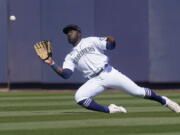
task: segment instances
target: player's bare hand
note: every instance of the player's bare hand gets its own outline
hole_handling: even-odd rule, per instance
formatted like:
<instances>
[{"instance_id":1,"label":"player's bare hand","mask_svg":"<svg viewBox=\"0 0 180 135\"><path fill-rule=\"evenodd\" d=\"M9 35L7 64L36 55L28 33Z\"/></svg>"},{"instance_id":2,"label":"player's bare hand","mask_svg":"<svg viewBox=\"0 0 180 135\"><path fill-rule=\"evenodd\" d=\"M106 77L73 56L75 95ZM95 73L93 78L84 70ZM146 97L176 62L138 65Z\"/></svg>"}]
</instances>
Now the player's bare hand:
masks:
<instances>
[{"instance_id":1,"label":"player's bare hand","mask_svg":"<svg viewBox=\"0 0 180 135\"><path fill-rule=\"evenodd\" d=\"M107 36L107 41L111 42L115 42L115 38L112 36Z\"/></svg>"},{"instance_id":2,"label":"player's bare hand","mask_svg":"<svg viewBox=\"0 0 180 135\"><path fill-rule=\"evenodd\" d=\"M44 60L45 63L49 65L53 65L54 61L52 57L50 57L46 60Z\"/></svg>"}]
</instances>

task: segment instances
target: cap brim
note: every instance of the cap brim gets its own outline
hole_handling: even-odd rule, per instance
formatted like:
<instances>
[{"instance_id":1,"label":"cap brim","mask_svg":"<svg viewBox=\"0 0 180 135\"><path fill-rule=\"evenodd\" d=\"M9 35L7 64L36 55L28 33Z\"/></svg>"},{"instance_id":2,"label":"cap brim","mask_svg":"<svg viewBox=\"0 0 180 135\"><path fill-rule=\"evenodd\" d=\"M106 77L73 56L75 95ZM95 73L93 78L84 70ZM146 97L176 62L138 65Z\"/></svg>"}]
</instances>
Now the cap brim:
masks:
<instances>
[{"instance_id":1,"label":"cap brim","mask_svg":"<svg viewBox=\"0 0 180 135\"><path fill-rule=\"evenodd\" d=\"M66 27L63 29L63 33L66 34L71 30L73 30L73 28L71 27Z\"/></svg>"}]
</instances>

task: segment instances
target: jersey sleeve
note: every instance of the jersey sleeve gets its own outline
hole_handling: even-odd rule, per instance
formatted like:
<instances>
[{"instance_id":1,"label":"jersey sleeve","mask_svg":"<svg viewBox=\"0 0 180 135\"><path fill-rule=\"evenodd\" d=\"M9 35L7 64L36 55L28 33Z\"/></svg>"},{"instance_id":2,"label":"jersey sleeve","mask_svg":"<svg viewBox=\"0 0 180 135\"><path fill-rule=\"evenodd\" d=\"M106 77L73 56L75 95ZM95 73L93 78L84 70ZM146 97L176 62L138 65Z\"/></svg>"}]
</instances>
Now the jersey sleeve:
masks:
<instances>
[{"instance_id":1,"label":"jersey sleeve","mask_svg":"<svg viewBox=\"0 0 180 135\"><path fill-rule=\"evenodd\" d=\"M94 37L94 42L96 47L102 50L106 50L106 48L107 40L106 42L107 37Z\"/></svg>"},{"instance_id":2,"label":"jersey sleeve","mask_svg":"<svg viewBox=\"0 0 180 135\"><path fill-rule=\"evenodd\" d=\"M63 69L69 69L73 71L74 71L75 67L75 62L74 64L73 60L70 55L67 55L65 58L64 62L63 63Z\"/></svg>"}]
</instances>

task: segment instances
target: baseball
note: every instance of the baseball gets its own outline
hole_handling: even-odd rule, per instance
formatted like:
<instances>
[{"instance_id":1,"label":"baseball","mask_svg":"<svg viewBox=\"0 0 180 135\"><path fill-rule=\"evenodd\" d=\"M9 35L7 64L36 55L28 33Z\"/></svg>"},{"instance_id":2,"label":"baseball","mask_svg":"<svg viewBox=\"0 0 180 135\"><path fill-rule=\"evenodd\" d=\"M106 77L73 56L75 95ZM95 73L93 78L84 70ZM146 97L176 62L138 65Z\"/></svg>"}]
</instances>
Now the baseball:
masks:
<instances>
[{"instance_id":1,"label":"baseball","mask_svg":"<svg viewBox=\"0 0 180 135\"><path fill-rule=\"evenodd\" d=\"M12 15L8 18L12 21L15 21L16 19L17 18L13 15Z\"/></svg>"}]
</instances>

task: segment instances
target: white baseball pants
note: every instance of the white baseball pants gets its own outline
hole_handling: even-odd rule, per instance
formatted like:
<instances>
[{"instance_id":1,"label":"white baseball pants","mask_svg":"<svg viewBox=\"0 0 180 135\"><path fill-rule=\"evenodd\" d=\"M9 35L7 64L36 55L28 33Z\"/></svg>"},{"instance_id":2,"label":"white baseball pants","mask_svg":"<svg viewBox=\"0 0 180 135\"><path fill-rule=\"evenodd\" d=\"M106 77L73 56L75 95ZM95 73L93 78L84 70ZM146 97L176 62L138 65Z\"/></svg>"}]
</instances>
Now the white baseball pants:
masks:
<instances>
[{"instance_id":1,"label":"white baseball pants","mask_svg":"<svg viewBox=\"0 0 180 135\"><path fill-rule=\"evenodd\" d=\"M82 100L89 98L91 98L110 88L122 91L134 96L143 97L145 96L145 90L144 88L137 85L130 79L126 76L117 70L112 67L113 66L108 65L99 75L90 79L78 89L75 95L75 100L77 103Z\"/></svg>"}]
</instances>

